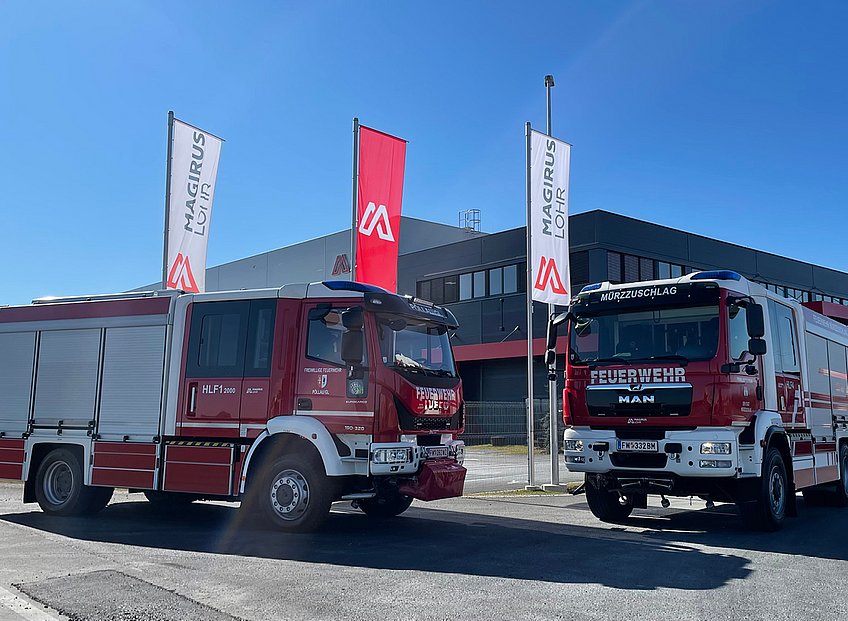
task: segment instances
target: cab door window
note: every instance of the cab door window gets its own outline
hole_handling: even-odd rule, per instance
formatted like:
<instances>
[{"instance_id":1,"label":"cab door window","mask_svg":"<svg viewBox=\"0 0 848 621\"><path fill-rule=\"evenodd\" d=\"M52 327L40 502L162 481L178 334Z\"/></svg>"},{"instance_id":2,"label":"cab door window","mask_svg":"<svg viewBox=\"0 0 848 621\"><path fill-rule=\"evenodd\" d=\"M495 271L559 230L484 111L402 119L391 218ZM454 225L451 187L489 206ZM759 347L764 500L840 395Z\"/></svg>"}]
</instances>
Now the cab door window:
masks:
<instances>
[{"instance_id":1,"label":"cab door window","mask_svg":"<svg viewBox=\"0 0 848 621\"><path fill-rule=\"evenodd\" d=\"M346 366L341 356L342 336L346 331L342 321L342 313L345 309L334 309L321 319L311 319L308 326L306 356L311 359L340 366ZM367 366L367 351L362 364Z\"/></svg>"},{"instance_id":2,"label":"cab door window","mask_svg":"<svg viewBox=\"0 0 848 621\"><path fill-rule=\"evenodd\" d=\"M249 302L239 301L237 302L213 302L196 304L193 310L189 340L188 357L186 361L186 376L191 378L238 377L243 376L245 353L245 338L247 333Z\"/></svg>"},{"instance_id":3,"label":"cab door window","mask_svg":"<svg viewBox=\"0 0 848 621\"><path fill-rule=\"evenodd\" d=\"M747 349L749 336L748 337L746 311L745 307L735 304L729 304L728 311L729 320L728 324L729 344L729 350L731 359L735 361L741 361Z\"/></svg>"}]
</instances>

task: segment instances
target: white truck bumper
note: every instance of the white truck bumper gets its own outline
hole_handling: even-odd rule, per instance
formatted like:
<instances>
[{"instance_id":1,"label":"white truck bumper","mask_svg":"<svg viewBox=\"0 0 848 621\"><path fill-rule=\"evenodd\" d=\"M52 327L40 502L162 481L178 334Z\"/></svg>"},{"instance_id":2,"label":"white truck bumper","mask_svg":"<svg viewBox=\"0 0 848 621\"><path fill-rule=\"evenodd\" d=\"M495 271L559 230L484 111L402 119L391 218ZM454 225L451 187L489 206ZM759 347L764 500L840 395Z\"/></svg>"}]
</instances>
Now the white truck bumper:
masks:
<instances>
[{"instance_id":1,"label":"white truck bumper","mask_svg":"<svg viewBox=\"0 0 848 621\"><path fill-rule=\"evenodd\" d=\"M617 438L614 430L601 430L584 427L571 427L564 432L564 452L566 467L573 472L597 473L620 472L643 472L668 473L683 477L733 477L739 473L739 449L737 432L731 427L699 427L693 430L667 431L664 439L623 441Z\"/></svg>"}]
</instances>

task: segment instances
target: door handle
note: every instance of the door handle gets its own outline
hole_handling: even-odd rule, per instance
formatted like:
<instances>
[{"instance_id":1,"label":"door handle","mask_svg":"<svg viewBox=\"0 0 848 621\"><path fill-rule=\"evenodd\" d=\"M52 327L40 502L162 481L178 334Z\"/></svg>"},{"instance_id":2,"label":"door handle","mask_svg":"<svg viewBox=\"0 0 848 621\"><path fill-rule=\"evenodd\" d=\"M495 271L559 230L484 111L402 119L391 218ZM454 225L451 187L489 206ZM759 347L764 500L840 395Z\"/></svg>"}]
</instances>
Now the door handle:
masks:
<instances>
[{"instance_id":1,"label":"door handle","mask_svg":"<svg viewBox=\"0 0 848 621\"><path fill-rule=\"evenodd\" d=\"M187 416L192 417L196 416L197 394L197 383L192 383L189 387L189 403L188 407Z\"/></svg>"},{"instance_id":2,"label":"door handle","mask_svg":"<svg viewBox=\"0 0 848 621\"><path fill-rule=\"evenodd\" d=\"M307 398L298 398L297 403L297 409L302 410L312 410L313 405L311 399Z\"/></svg>"}]
</instances>

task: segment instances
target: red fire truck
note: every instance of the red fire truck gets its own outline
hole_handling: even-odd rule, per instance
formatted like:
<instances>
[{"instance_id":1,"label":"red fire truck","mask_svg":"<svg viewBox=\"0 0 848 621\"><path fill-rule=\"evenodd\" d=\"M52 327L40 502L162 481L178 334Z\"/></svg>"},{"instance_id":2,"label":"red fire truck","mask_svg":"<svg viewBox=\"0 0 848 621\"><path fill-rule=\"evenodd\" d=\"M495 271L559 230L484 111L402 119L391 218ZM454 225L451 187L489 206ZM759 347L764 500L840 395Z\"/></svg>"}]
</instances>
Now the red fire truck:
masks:
<instances>
[{"instance_id":1,"label":"red fire truck","mask_svg":"<svg viewBox=\"0 0 848 621\"><path fill-rule=\"evenodd\" d=\"M753 527L775 531L796 509L796 491L802 491L806 500L848 506L848 328L826 314L848 322L848 308L825 302L802 304L782 297L730 270L697 272L677 279L613 285L607 282L584 287L567 312L550 323L548 364L557 324L568 323L564 408L565 416L564 453L568 470L586 473L585 491L590 509L601 521L624 521L634 508L645 507L648 494L662 495L662 506L669 506L665 496L699 496L710 505L715 501L736 503L744 519Z\"/></svg>"},{"instance_id":2,"label":"red fire truck","mask_svg":"<svg viewBox=\"0 0 848 621\"><path fill-rule=\"evenodd\" d=\"M151 502L172 505L199 499L241 500L242 509L283 530L312 530L321 524L335 500L351 500L368 515L397 516L415 499L428 500L462 495L464 480L464 443L456 439L463 426L462 388L452 357L449 330L458 326L451 312L423 300L400 296L360 283L335 281L270 289L196 294L169 291L41 300L27 306L0 308L0 478L24 480L24 502L37 501L45 512L61 516L95 513L107 504L116 486L143 492Z\"/></svg>"}]
</instances>

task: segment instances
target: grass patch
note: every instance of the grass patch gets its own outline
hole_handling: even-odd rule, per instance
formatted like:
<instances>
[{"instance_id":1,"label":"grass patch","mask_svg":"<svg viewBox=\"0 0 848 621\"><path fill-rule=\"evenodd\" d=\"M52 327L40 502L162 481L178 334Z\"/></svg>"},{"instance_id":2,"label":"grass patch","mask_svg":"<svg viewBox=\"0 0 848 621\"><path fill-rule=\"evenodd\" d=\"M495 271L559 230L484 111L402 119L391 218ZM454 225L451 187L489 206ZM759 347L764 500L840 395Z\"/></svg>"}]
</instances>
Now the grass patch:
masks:
<instances>
[{"instance_id":1,"label":"grass patch","mask_svg":"<svg viewBox=\"0 0 848 621\"><path fill-rule=\"evenodd\" d=\"M569 482L565 484L565 490L552 491L519 489L513 490L479 492L465 495L471 497L517 497L540 496L560 496L573 493L583 482Z\"/></svg>"}]
</instances>

